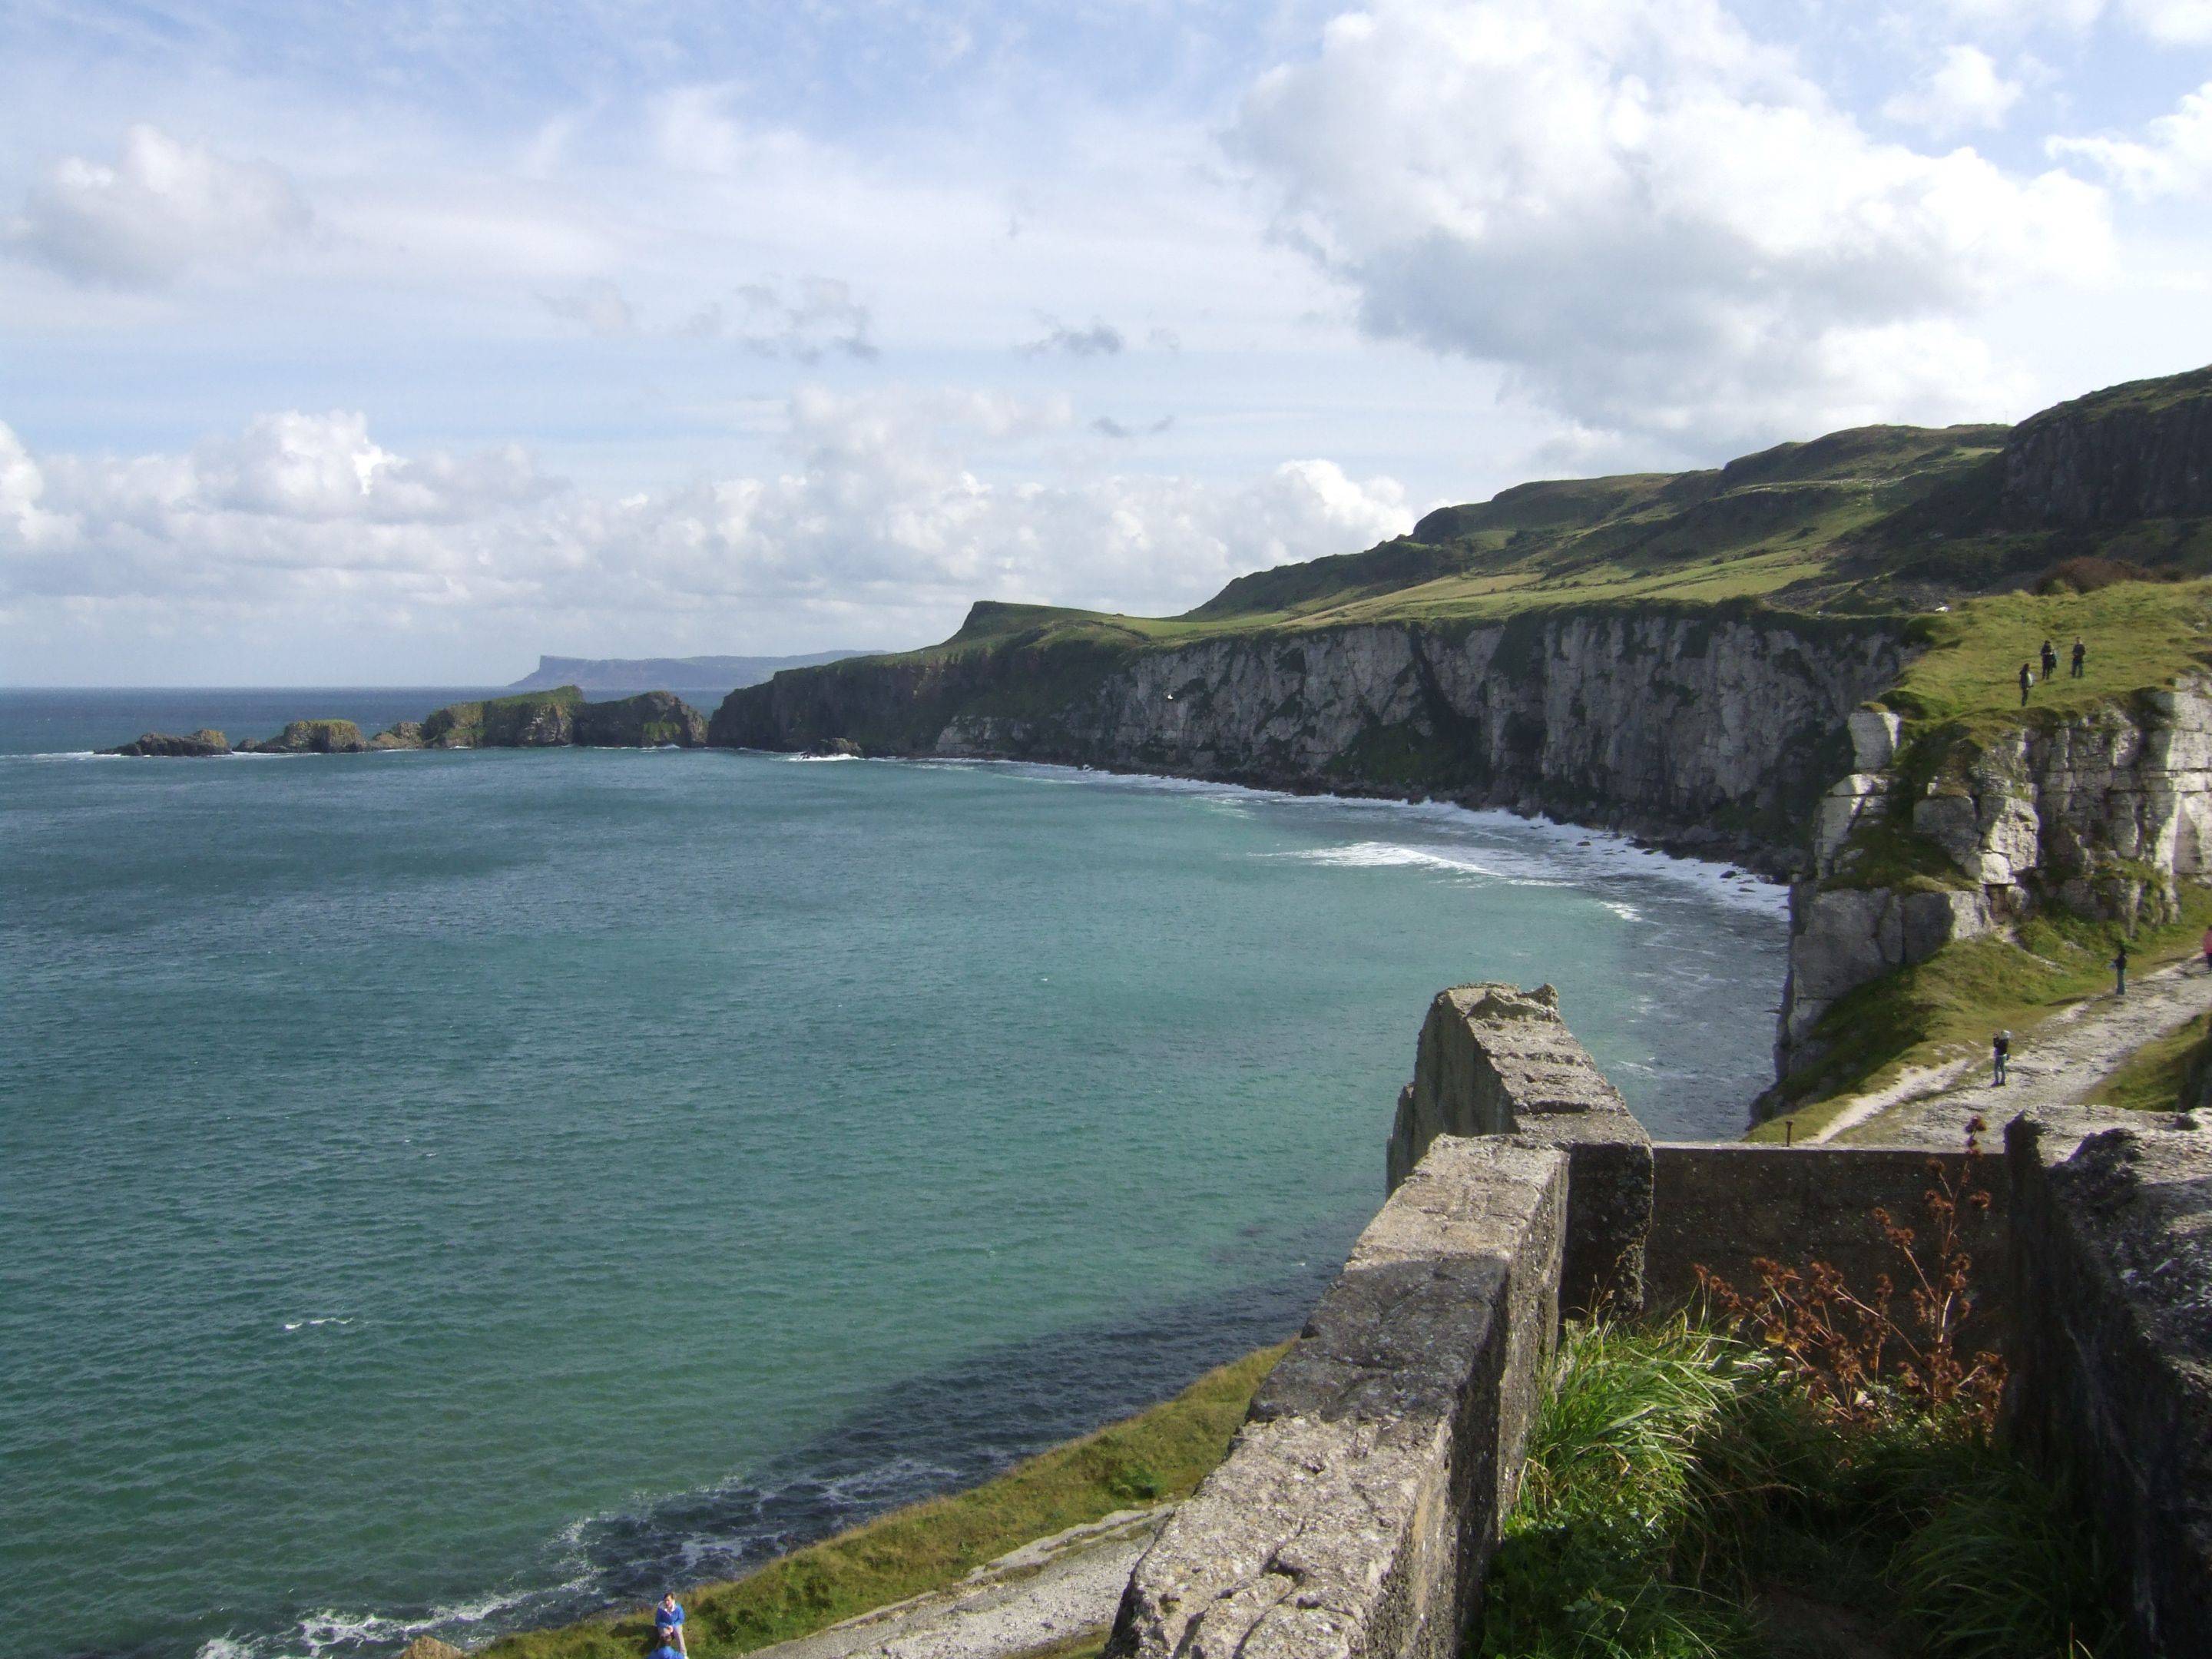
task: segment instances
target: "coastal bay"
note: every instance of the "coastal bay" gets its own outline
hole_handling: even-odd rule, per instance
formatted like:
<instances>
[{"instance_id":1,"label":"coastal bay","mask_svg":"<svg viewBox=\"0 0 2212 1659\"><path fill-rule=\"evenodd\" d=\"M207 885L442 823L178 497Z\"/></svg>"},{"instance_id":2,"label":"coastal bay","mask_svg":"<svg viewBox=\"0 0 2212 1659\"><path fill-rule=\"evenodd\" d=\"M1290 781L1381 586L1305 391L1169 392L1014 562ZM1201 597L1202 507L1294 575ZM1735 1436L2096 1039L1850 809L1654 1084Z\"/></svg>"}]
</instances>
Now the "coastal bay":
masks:
<instances>
[{"instance_id":1,"label":"coastal bay","mask_svg":"<svg viewBox=\"0 0 2212 1659\"><path fill-rule=\"evenodd\" d=\"M1290 1333L1381 1194L1380 1135L1434 986L1475 976L1554 977L1585 1038L1658 1133L1733 1134L1765 1078L1784 927L1778 890L1583 832L1456 809L1310 799L1042 767L811 762L737 753L552 751L151 761L10 758L0 823L11 904L4 1333L11 1514L0 1566L0 1638L19 1650L49 1644L53 1584L76 1583L66 1640L101 1654L388 1653L422 1629L471 1639L741 1566L891 1503L956 1485L1170 1392L1211 1364ZM381 705L268 692L289 710L381 721L433 699L387 692ZM266 725L203 699L178 724Z\"/></svg>"}]
</instances>

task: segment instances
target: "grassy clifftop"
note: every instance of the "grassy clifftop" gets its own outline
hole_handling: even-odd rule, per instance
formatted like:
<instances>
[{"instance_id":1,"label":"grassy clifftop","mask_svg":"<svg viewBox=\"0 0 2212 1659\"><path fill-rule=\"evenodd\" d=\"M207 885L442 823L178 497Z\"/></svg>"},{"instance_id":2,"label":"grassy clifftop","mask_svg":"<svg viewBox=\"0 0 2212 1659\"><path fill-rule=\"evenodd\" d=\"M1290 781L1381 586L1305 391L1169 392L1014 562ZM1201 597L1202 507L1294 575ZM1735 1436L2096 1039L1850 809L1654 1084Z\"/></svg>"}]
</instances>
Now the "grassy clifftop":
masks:
<instances>
[{"instance_id":1,"label":"grassy clifftop","mask_svg":"<svg viewBox=\"0 0 2212 1659\"><path fill-rule=\"evenodd\" d=\"M1619 604L1750 602L1800 613L1905 616L1972 596L2032 586L2089 560L2110 574L2212 574L2212 495L2202 495L2185 461L2212 428L2212 368L2112 388L2042 412L2017 426L1864 427L1774 447L1711 470L1526 483L1483 501L1432 511L1407 535L1367 550L1252 573L1182 616L1154 617L995 602L979 603L954 637L919 652L852 660L815 674L891 661L923 665L1010 647L1031 651L1068 644L1106 653L1179 645L1219 635L1399 621L1486 621L1535 609ZM2092 497L2075 500L2086 468Z\"/></svg>"}]
</instances>

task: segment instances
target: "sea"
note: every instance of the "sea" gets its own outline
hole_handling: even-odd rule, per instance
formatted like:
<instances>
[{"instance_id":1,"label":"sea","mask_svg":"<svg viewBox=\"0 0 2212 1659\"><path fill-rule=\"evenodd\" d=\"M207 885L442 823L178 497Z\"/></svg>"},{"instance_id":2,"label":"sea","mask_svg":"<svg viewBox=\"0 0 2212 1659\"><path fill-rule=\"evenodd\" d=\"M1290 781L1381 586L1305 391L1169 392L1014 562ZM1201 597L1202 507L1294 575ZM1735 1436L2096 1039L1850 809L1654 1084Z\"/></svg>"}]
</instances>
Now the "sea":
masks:
<instances>
[{"instance_id":1,"label":"sea","mask_svg":"<svg viewBox=\"0 0 2212 1659\"><path fill-rule=\"evenodd\" d=\"M148 761L93 756L147 729L269 735L289 717L344 715L371 730L472 692L471 688L0 691L0 1653L138 1659L303 1659L389 1654L424 1632L465 1643L724 1576L896 1504L959 1486L1174 1392L1207 1368L1292 1333L1383 1194L1384 1140L1431 996L1475 977L1556 984L1571 1025L1657 1136L1735 1136L1764 1081L1784 961L1784 896L1774 885L1574 828L1446 806L1312 798L1036 765L801 759L746 752L544 750Z\"/></svg>"}]
</instances>

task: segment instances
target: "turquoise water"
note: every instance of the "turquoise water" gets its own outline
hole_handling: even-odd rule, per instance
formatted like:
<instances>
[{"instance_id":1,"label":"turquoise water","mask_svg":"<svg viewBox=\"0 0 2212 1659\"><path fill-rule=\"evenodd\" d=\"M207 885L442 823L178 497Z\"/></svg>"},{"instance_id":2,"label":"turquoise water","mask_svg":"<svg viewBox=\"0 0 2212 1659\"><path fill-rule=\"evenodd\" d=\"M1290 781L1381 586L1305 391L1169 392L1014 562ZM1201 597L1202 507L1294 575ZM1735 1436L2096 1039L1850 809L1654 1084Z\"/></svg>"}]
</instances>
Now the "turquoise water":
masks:
<instances>
[{"instance_id":1,"label":"turquoise water","mask_svg":"<svg viewBox=\"0 0 2212 1659\"><path fill-rule=\"evenodd\" d=\"M464 1640L719 1574L891 1503L960 1482L1172 1390L1206 1366L1291 1331L1380 1197L1384 1135L1429 996L1468 976L1555 981L1575 1027L1656 1133L1735 1133L1765 1071L1784 938L1778 892L1576 831L1447 809L1304 799L1039 768L799 761L730 753L544 751L159 762L40 757L204 721L255 734L290 714L418 714L450 692L0 695L0 1653L155 1656L387 1653L423 1630Z\"/></svg>"}]
</instances>

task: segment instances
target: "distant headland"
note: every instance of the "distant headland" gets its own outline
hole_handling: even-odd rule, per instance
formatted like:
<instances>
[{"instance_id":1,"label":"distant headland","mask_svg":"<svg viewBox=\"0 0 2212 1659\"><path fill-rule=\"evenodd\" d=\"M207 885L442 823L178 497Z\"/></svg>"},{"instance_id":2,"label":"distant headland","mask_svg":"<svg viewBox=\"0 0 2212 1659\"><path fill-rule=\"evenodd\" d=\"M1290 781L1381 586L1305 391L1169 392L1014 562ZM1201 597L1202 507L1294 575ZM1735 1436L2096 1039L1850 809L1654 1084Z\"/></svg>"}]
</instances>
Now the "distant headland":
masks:
<instances>
[{"instance_id":1,"label":"distant headland","mask_svg":"<svg viewBox=\"0 0 2212 1659\"><path fill-rule=\"evenodd\" d=\"M514 692L548 690L572 685L583 693L637 692L662 690L690 694L704 701L738 688L763 683L783 669L822 665L850 658L878 653L870 651L836 649L816 653L783 656L714 655L674 658L597 659L542 654L536 670L505 688Z\"/></svg>"}]
</instances>

